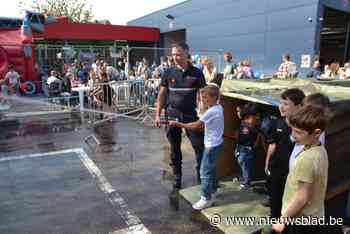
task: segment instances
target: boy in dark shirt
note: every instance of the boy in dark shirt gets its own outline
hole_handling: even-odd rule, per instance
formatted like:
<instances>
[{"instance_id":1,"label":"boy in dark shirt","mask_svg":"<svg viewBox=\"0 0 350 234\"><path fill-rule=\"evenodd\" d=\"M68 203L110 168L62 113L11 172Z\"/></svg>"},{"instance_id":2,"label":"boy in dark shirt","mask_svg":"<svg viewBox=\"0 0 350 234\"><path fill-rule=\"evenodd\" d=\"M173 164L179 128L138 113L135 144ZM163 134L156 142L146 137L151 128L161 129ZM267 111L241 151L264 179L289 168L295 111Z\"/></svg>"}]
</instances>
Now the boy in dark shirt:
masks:
<instances>
[{"instance_id":1,"label":"boy in dark shirt","mask_svg":"<svg viewBox=\"0 0 350 234\"><path fill-rule=\"evenodd\" d=\"M268 176L267 181L270 198L271 216L277 218L281 216L282 198L285 184L289 169L289 158L295 145L291 137L291 128L289 127L286 119L293 113L300 108L305 95L301 89L293 88L284 91L281 95L279 109L282 118L276 120L272 130L270 131L270 135L267 139L267 143L269 144L267 154L265 165L265 171Z\"/></svg>"}]
</instances>

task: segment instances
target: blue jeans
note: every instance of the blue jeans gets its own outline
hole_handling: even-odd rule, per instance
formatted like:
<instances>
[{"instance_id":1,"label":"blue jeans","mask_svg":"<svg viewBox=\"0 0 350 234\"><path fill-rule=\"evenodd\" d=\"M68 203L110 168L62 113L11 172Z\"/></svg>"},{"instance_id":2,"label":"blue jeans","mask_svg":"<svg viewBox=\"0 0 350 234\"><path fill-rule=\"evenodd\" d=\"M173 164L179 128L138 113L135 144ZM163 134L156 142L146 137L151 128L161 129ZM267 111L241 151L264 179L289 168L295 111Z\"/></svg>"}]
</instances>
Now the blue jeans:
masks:
<instances>
[{"instance_id":1,"label":"blue jeans","mask_svg":"<svg viewBox=\"0 0 350 234\"><path fill-rule=\"evenodd\" d=\"M205 148L203 154L200 170L200 176L202 184L202 195L208 200L212 199L211 198L211 194L216 192L217 188L216 183L216 163L223 147L223 143L219 145L218 146Z\"/></svg>"},{"instance_id":2,"label":"blue jeans","mask_svg":"<svg viewBox=\"0 0 350 234\"><path fill-rule=\"evenodd\" d=\"M255 154L254 149L251 147L247 146L237 145L235 150L235 154L237 158L239 164L241 168L242 175L243 181L243 185L245 185L249 186L252 179L252 173L254 164Z\"/></svg>"}]
</instances>

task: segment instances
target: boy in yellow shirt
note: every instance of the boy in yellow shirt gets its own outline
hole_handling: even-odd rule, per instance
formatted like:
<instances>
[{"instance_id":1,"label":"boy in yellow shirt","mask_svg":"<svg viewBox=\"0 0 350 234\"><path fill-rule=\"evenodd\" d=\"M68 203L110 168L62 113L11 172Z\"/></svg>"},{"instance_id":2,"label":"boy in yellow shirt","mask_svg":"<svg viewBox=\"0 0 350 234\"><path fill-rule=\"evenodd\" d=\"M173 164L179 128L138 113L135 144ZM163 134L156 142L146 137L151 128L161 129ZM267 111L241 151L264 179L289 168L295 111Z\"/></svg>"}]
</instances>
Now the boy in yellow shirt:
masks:
<instances>
[{"instance_id":1,"label":"boy in yellow shirt","mask_svg":"<svg viewBox=\"0 0 350 234\"><path fill-rule=\"evenodd\" d=\"M323 109L311 106L305 106L294 113L288 118L289 124L292 128L292 136L297 144L304 145L303 150L293 163L293 166L288 175L282 201L282 221L286 218L305 217L317 217L321 218L325 216L325 209L324 204L326 193L328 174L328 158L326 150L319 140L320 135L324 131L328 121L328 118ZM274 231L278 233L324 233L324 227L317 225L286 225L282 223L273 225Z\"/></svg>"}]
</instances>

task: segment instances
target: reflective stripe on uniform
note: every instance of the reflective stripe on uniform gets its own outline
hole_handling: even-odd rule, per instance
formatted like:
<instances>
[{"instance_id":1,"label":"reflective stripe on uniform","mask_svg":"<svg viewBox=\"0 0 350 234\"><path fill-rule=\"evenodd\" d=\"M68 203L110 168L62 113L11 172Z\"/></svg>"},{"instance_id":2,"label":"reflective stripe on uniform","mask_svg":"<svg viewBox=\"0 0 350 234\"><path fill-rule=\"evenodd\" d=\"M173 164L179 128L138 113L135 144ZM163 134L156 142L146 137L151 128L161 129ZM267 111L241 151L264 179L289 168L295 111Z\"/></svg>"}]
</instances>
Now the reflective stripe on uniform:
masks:
<instances>
[{"instance_id":1,"label":"reflective stripe on uniform","mask_svg":"<svg viewBox=\"0 0 350 234\"><path fill-rule=\"evenodd\" d=\"M169 87L169 90L172 91L192 91L197 89L195 88L173 88Z\"/></svg>"}]
</instances>

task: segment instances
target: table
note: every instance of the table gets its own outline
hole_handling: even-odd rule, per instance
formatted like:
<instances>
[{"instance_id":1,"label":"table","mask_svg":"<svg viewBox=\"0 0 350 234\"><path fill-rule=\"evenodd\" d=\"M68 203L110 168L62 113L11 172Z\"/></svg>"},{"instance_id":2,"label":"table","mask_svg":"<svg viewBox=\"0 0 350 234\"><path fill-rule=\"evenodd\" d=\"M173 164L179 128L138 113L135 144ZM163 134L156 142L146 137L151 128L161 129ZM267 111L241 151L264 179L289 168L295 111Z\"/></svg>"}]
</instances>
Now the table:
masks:
<instances>
[{"instance_id":1,"label":"table","mask_svg":"<svg viewBox=\"0 0 350 234\"><path fill-rule=\"evenodd\" d=\"M72 91L75 91L79 93L79 97L80 111L83 112L84 110L84 92L87 92L91 90L91 87L87 86L80 86L78 87L74 87L73 86Z\"/></svg>"}]
</instances>

